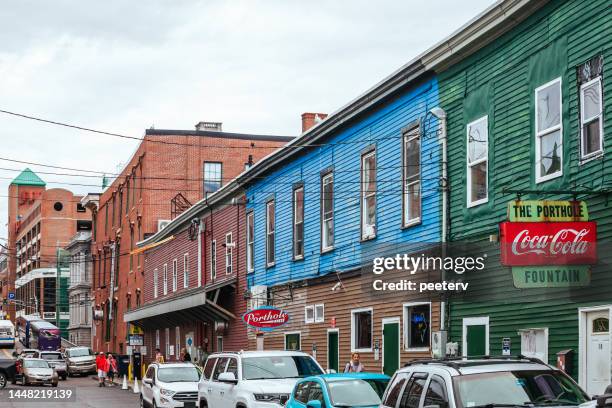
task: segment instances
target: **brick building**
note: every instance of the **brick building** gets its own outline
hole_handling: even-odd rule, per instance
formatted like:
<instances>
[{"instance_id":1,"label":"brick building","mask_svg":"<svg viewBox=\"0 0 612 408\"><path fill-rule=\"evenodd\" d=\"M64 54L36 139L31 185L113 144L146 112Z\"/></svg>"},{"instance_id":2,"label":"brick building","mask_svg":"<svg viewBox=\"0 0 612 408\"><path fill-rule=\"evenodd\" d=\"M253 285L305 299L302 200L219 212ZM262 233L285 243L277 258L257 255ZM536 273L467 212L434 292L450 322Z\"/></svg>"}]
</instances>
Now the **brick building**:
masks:
<instances>
[{"instance_id":1,"label":"brick building","mask_svg":"<svg viewBox=\"0 0 612 408\"><path fill-rule=\"evenodd\" d=\"M142 141L126 166L97 200L84 200L84 205L93 210L92 256L93 267L92 296L94 322L92 327L93 347L97 350L125 353L129 328L123 320L123 315L126 311L143 305L144 269L143 254L131 254L138 242L159 231L170 221L199 200L220 188L226 180L232 179L248 166L287 142L291 138L221 132L221 123L199 122L194 131L147 129Z\"/></svg>"},{"instance_id":2,"label":"brick building","mask_svg":"<svg viewBox=\"0 0 612 408\"><path fill-rule=\"evenodd\" d=\"M65 189L46 189L46 183L28 168L21 173L9 184L8 225L8 291L16 291L16 301L8 306L8 311L11 318L38 313L42 317L57 323L56 319L67 320L68 316L56 316L56 304L67 303L67 299L56 299L57 259L58 250L64 247L77 231L91 229L91 216L80 203L80 197Z\"/></svg>"}]
</instances>

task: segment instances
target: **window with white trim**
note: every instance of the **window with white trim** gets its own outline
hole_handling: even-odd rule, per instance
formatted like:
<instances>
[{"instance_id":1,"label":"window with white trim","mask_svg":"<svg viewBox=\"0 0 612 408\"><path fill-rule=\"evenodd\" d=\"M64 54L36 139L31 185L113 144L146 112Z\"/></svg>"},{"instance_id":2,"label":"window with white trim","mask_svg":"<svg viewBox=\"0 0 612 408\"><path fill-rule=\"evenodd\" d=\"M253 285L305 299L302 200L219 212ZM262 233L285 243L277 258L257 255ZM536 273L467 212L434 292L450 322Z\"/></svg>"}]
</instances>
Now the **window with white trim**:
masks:
<instances>
[{"instance_id":1,"label":"window with white trim","mask_svg":"<svg viewBox=\"0 0 612 408\"><path fill-rule=\"evenodd\" d=\"M165 328L165 348L166 360L168 360L171 354L170 353L170 328Z\"/></svg>"},{"instance_id":2,"label":"window with white trim","mask_svg":"<svg viewBox=\"0 0 612 408\"><path fill-rule=\"evenodd\" d=\"M178 285L178 264L177 259L173 259L172 270L172 290L174 293L177 289Z\"/></svg>"},{"instance_id":3,"label":"window with white trim","mask_svg":"<svg viewBox=\"0 0 612 408\"><path fill-rule=\"evenodd\" d=\"M428 303L414 303L404 305L404 343L404 348L408 350L420 350L429 349L430 345L431 329L431 304L427 302Z\"/></svg>"},{"instance_id":4,"label":"window with white trim","mask_svg":"<svg viewBox=\"0 0 612 408\"><path fill-rule=\"evenodd\" d=\"M351 347L352 351L368 352L372 350L373 342L373 311L370 307L366 309L357 309L351 311Z\"/></svg>"},{"instance_id":5,"label":"window with white trim","mask_svg":"<svg viewBox=\"0 0 612 408\"><path fill-rule=\"evenodd\" d=\"M211 280L215 282L216 276L216 240L212 240L210 253L211 253L210 265L211 271Z\"/></svg>"},{"instance_id":6,"label":"window with white trim","mask_svg":"<svg viewBox=\"0 0 612 408\"><path fill-rule=\"evenodd\" d=\"M267 266L272 266L275 262L275 204L274 200L266 202L266 262Z\"/></svg>"},{"instance_id":7,"label":"window with white trim","mask_svg":"<svg viewBox=\"0 0 612 408\"><path fill-rule=\"evenodd\" d=\"M304 256L304 187L300 186L293 190L293 255L294 259L302 259Z\"/></svg>"},{"instance_id":8,"label":"window with white trim","mask_svg":"<svg viewBox=\"0 0 612 408\"><path fill-rule=\"evenodd\" d=\"M233 244L232 233L230 232L226 234L225 241L225 260L226 274L231 274L233 271Z\"/></svg>"},{"instance_id":9,"label":"window with white trim","mask_svg":"<svg viewBox=\"0 0 612 408\"><path fill-rule=\"evenodd\" d=\"M168 291L168 265L166 264L164 264L163 269L163 295L167 295Z\"/></svg>"},{"instance_id":10,"label":"window with white trim","mask_svg":"<svg viewBox=\"0 0 612 408\"><path fill-rule=\"evenodd\" d=\"M370 239L376 237L376 152L373 150L361 156L361 230L361 239Z\"/></svg>"},{"instance_id":11,"label":"window with white trim","mask_svg":"<svg viewBox=\"0 0 612 408\"><path fill-rule=\"evenodd\" d=\"M603 153L603 119L602 78L599 76L581 85L580 90L581 144L581 159L585 160Z\"/></svg>"},{"instance_id":12,"label":"window with white trim","mask_svg":"<svg viewBox=\"0 0 612 408\"><path fill-rule=\"evenodd\" d=\"M467 202L468 206L475 206L487 202L488 198L488 116L484 116L472 122L467 125Z\"/></svg>"},{"instance_id":13,"label":"window with white trim","mask_svg":"<svg viewBox=\"0 0 612 408\"><path fill-rule=\"evenodd\" d=\"M157 298L158 296L158 269L156 268L154 269L153 278L153 294L154 298Z\"/></svg>"},{"instance_id":14,"label":"window with white trim","mask_svg":"<svg viewBox=\"0 0 612 408\"><path fill-rule=\"evenodd\" d=\"M183 286L184 288L188 288L189 284L189 254L185 252L183 260Z\"/></svg>"},{"instance_id":15,"label":"window with white trim","mask_svg":"<svg viewBox=\"0 0 612 408\"><path fill-rule=\"evenodd\" d=\"M419 223L421 219L421 180L420 176L421 166L421 154L420 131L419 126L415 126L403 132L403 202L403 225L408 226Z\"/></svg>"},{"instance_id":16,"label":"window with white trim","mask_svg":"<svg viewBox=\"0 0 612 408\"><path fill-rule=\"evenodd\" d=\"M307 324L314 323L315 316L314 313L314 306L305 306L305 323Z\"/></svg>"},{"instance_id":17,"label":"window with white trim","mask_svg":"<svg viewBox=\"0 0 612 408\"><path fill-rule=\"evenodd\" d=\"M329 172L322 177L321 202L321 245L322 251L325 251L333 249L334 243L334 184L333 173Z\"/></svg>"},{"instance_id":18,"label":"window with white trim","mask_svg":"<svg viewBox=\"0 0 612 408\"><path fill-rule=\"evenodd\" d=\"M203 171L204 175L203 190L205 197L209 193L214 192L221 188L222 184L222 163L218 162L204 162L204 167Z\"/></svg>"},{"instance_id":19,"label":"window with white trim","mask_svg":"<svg viewBox=\"0 0 612 408\"><path fill-rule=\"evenodd\" d=\"M535 156L536 182L542 182L562 175L563 154L562 119L562 81L560 77L550 82L539 87L535 91Z\"/></svg>"},{"instance_id":20,"label":"window with white trim","mask_svg":"<svg viewBox=\"0 0 612 408\"><path fill-rule=\"evenodd\" d=\"M247 238L247 272L254 272L254 215L253 210L247 214L247 232L246 230Z\"/></svg>"},{"instance_id":21,"label":"window with white trim","mask_svg":"<svg viewBox=\"0 0 612 408\"><path fill-rule=\"evenodd\" d=\"M324 304L316 304L314 307L314 322L317 323L323 323L324 321Z\"/></svg>"}]
</instances>

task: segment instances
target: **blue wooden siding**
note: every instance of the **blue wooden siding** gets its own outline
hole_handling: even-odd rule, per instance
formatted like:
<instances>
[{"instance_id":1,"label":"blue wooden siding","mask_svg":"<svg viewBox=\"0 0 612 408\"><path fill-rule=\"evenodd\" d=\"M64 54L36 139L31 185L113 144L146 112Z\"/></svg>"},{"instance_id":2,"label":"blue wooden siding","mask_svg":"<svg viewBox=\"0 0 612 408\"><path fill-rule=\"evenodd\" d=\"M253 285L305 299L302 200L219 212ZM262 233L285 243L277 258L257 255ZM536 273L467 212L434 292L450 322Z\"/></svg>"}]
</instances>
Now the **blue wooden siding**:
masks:
<instances>
[{"instance_id":1,"label":"blue wooden siding","mask_svg":"<svg viewBox=\"0 0 612 408\"><path fill-rule=\"evenodd\" d=\"M439 180L441 165L436 121L427 112L438 104L438 92L436 79L430 79L405 91L394 99L376 107L353 123L321 141L306 154L288 160L280 167L247 186L248 207L255 213L255 271L249 275L249 285L273 285L355 269L381 246L413 242L422 243L438 242L440 237L440 203ZM402 129L420 120L422 131L421 175L422 181L422 223L402 230ZM360 168L362 151L372 145L376 145L377 173L377 238L367 242L360 242ZM323 254L320 250L320 201L321 171L331 167L334 173L334 250ZM293 261L292 193L294 184L302 181L305 187L304 260ZM276 204L276 263L267 269L265 256L266 216L266 201L273 197Z\"/></svg>"}]
</instances>

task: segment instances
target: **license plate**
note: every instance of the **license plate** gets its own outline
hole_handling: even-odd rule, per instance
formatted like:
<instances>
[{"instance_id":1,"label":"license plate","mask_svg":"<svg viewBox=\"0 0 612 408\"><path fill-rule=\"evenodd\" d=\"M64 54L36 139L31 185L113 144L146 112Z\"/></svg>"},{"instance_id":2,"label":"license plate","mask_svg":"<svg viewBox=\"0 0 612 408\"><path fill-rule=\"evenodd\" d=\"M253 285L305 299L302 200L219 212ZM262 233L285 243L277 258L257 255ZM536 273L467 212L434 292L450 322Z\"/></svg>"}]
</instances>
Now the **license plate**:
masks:
<instances>
[{"instance_id":1,"label":"license plate","mask_svg":"<svg viewBox=\"0 0 612 408\"><path fill-rule=\"evenodd\" d=\"M196 407L195 402L184 402L183 405L184 408L194 408Z\"/></svg>"}]
</instances>

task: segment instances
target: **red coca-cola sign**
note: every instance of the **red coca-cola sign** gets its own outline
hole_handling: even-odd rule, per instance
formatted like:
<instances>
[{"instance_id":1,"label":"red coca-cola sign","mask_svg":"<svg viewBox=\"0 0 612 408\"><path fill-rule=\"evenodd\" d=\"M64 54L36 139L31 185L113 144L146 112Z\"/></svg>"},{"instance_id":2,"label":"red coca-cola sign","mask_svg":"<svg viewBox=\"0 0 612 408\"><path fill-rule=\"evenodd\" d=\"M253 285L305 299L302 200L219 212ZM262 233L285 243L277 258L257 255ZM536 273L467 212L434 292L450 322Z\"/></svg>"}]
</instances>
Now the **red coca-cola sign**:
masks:
<instances>
[{"instance_id":1,"label":"red coca-cola sign","mask_svg":"<svg viewBox=\"0 0 612 408\"><path fill-rule=\"evenodd\" d=\"M283 325L289 321L289 315L283 310L277 308L266 306L264 306L245 313L242 318L246 324L259 330L268 331L272 330Z\"/></svg>"},{"instance_id":2,"label":"red coca-cola sign","mask_svg":"<svg viewBox=\"0 0 612 408\"><path fill-rule=\"evenodd\" d=\"M595 222L502 222L500 226L501 250L501 264L511 266L596 264L597 260L597 250L596 246L597 230Z\"/></svg>"}]
</instances>

